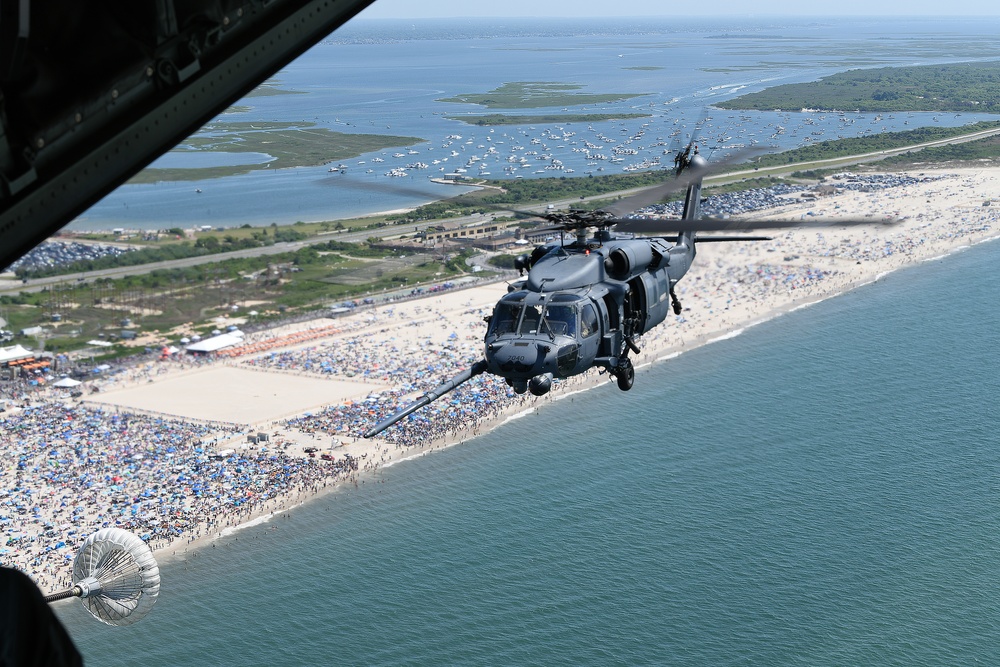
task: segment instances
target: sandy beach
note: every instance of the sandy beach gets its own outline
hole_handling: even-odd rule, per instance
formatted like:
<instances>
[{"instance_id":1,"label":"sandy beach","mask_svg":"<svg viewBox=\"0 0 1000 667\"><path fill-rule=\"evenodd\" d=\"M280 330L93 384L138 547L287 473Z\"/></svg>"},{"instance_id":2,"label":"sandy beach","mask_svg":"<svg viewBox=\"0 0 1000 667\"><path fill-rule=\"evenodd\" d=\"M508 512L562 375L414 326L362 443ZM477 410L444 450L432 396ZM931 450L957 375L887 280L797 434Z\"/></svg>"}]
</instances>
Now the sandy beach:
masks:
<instances>
[{"instance_id":1,"label":"sandy beach","mask_svg":"<svg viewBox=\"0 0 1000 667\"><path fill-rule=\"evenodd\" d=\"M179 556L229 532L286 511L343 484L354 484L377 468L471 439L521 412L580 390L619 391L595 370L559 383L546 397L512 396L502 382L488 376L474 388L482 403L427 409L428 426L371 440L360 439L361 420L378 421L410 397L482 357L483 317L507 290L503 281L359 311L338 320L335 331L326 319L253 335L252 341L266 341L293 331L325 327L329 333L297 344L211 361L184 360L149 363L102 382L100 393L88 394L72 427L91 421L90 431L61 433L63 397L50 395L51 407L3 414L16 427L0 433L4 462L0 491L10 500L19 488L24 513L10 513L2 528L19 539L7 542L1 562L29 572L45 591L65 585L75 547L90 531L116 522L132 529L143 515L155 515L158 529L147 537L162 561ZM848 190L813 200L790 198L788 206L758 216L781 218L853 216L894 217L898 225L782 231L770 242L699 244L697 260L676 290L685 310L640 339L636 367L661 360L793 310L871 282L896 269L948 254L999 235L998 216L1000 188L999 169L953 169L912 174L921 182L870 191ZM232 450L260 469L235 480L211 454ZM105 448L99 439L107 432L114 434L115 448ZM113 474L124 461L134 473ZM127 512L118 495L134 497ZM267 433L267 441L249 442L257 433ZM81 473L103 470L91 479Z\"/></svg>"}]
</instances>

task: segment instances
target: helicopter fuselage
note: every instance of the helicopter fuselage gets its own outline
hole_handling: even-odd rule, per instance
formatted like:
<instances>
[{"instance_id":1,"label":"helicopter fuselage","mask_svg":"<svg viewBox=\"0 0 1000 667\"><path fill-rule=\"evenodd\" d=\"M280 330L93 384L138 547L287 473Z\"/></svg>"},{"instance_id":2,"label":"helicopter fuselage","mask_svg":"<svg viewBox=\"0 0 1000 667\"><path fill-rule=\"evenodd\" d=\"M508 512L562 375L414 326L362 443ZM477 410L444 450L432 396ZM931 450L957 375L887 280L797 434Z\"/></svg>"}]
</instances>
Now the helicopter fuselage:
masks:
<instances>
[{"instance_id":1,"label":"helicopter fuselage","mask_svg":"<svg viewBox=\"0 0 1000 667\"><path fill-rule=\"evenodd\" d=\"M689 269L694 255L694 241L682 235L673 243L663 238L618 239L603 231L593 239L564 246L557 244L540 247L521 263L531 263L527 277L515 282L495 307L485 339L485 358L489 372L503 377L519 393L528 388L538 396L548 391L552 378L569 378L597 366L614 374L623 371L630 350L636 351L634 339L664 321L674 305L673 287Z\"/></svg>"}]
</instances>

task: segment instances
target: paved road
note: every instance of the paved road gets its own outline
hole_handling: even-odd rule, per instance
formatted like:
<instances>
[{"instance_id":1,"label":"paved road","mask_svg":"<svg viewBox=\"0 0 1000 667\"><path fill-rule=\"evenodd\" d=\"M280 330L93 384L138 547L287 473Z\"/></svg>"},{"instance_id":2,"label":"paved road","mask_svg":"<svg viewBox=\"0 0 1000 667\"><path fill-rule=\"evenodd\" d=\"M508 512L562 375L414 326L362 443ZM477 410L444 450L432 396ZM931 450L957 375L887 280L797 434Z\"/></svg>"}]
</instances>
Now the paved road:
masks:
<instances>
[{"instance_id":1,"label":"paved road","mask_svg":"<svg viewBox=\"0 0 1000 667\"><path fill-rule=\"evenodd\" d=\"M297 251L301 248L334 240L345 242L361 242L373 236L385 237L412 234L419 227L427 227L427 222L416 224L395 225L387 228L354 232L336 232L323 234L300 241L279 243L273 245L181 259L164 261L134 266L121 267L55 276L30 280L25 284L18 280L8 280L0 281L0 294L41 291L45 287L70 281L90 281L100 278L119 278L132 275L139 275L162 269L175 269L231 259L263 256ZM462 221L483 221L485 217L477 215L456 220Z\"/></svg>"},{"instance_id":2,"label":"paved road","mask_svg":"<svg viewBox=\"0 0 1000 667\"><path fill-rule=\"evenodd\" d=\"M720 180L747 176L772 175L777 172L801 171L816 168L829 167L838 164L845 166L875 161L912 151L930 147L965 143L994 136L1000 135L1000 129L991 129L950 138L920 143L899 148L872 152L845 157L831 158L799 163L792 165L781 165L728 173L707 177L705 181Z\"/></svg>"},{"instance_id":3,"label":"paved road","mask_svg":"<svg viewBox=\"0 0 1000 667\"><path fill-rule=\"evenodd\" d=\"M23 284L19 281L0 281L0 294L10 294L25 291L39 291L48 286L74 280L87 281L104 277L116 278L147 273L160 269L181 268L229 259L262 256L294 251L307 246L334 240L349 242L359 242L371 237L391 238L414 233L417 228L428 226L426 222L416 224L394 225L390 227L354 232L336 232L323 234L306 240L203 256L154 263L36 279ZM945 139L921 143L895 149L867 153L851 156L818 160L790 165L783 165L708 176L705 183L735 180L748 176L757 176L827 167L834 165L845 166L874 161L890 156L928 147L969 142L1000 134L1000 129L991 129ZM648 188L635 188L586 198L585 201L600 200L634 194ZM448 220L449 223L481 222L489 218L479 215ZM580 198L570 198L551 203L558 209L580 203ZM545 213L547 204L518 207L521 211Z\"/></svg>"}]
</instances>

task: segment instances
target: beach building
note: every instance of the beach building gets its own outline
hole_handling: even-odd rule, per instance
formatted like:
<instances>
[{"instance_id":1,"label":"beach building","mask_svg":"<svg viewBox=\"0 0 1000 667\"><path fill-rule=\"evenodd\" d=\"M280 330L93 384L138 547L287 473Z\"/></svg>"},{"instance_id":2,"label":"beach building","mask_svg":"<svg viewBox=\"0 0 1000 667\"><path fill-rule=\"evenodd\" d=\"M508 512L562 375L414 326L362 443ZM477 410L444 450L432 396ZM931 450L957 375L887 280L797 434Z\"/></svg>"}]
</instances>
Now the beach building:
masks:
<instances>
[{"instance_id":1,"label":"beach building","mask_svg":"<svg viewBox=\"0 0 1000 667\"><path fill-rule=\"evenodd\" d=\"M448 222L426 228L416 235L427 244L438 244L446 241L465 240L477 240L500 236L511 226L519 224L521 221L498 222L493 220L489 220L484 222L471 224L461 224L454 222Z\"/></svg>"},{"instance_id":2,"label":"beach building","mask_svg":"<svg viewBox=\"0 0 1000 667\"><path fill-rule=\"evenodd\" d=\"M185 348L188 353L199 355L205 355L214 353L224 349L243 344L244 333L239 330L234 330L192 343Z\"/></svg>"}]
</instances>

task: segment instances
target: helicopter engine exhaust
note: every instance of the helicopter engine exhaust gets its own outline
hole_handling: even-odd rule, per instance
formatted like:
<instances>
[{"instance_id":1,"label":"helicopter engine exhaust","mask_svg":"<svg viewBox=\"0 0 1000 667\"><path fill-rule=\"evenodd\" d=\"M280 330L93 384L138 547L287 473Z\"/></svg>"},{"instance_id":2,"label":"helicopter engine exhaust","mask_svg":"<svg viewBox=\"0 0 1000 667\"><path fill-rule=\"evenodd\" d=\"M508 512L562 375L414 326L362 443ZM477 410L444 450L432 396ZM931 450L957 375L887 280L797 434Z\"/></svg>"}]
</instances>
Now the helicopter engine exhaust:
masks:
<instances>
[{"instance_id":1,"label":"helicopter engine exhaust","mask_svg":"<svg viewBox=\"0 0 1000 667\"><path fill-rule=\"evenodd\" d=\"M643 269L651 264L654 258L651 246L647 243L640 244L622 245L611 252L605 260L605 270L608 276L617 280L627 280L635 269Z\"/></svg>"},{"instance_id":2,"label":"helicopter engine exhaust","mask_svg":"<svg viewBox=\"0 0 1000 667\"><path fill-rule=\"evenodd\" d=\"M542 396L548 393L551 389L553 377L551 373L545 373L533 377L529 382L529 389L534 396Z\"/></svg>"}]
</instances>

